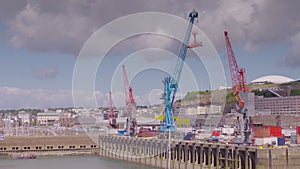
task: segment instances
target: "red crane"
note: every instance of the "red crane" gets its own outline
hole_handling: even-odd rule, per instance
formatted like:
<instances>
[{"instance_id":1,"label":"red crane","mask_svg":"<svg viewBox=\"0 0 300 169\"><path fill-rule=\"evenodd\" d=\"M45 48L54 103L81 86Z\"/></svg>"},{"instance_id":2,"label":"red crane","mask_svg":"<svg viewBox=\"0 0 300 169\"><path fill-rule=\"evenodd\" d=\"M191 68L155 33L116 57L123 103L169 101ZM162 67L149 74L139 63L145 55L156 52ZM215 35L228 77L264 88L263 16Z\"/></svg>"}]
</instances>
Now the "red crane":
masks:
<instances>
[{"instance_id":1,"label":"red crane","mask_svg":"<svg viewBox=\"0 0 300 169\"><path fill-rule=\"evenodd\" d=\"M250 136L252 132L251 125L251 121L250 117L247 116L247 109L244 109L245 103L243 99L241 97L240 92L249 92L248 88L245 86L245 82L246 84L244 72L245 74L245 68L239 68L236 61L229 38L228 37L228 32L224 31L225 38L229 64L232 81L232 88L233 94L239 103L237 107L237 111L243 115L243 124L240 123L240 119L237 116L236 133L235 131L236 137L234 142L240 144L238 143L251 144L253 140L250 140ZM239 140L237 136L239 132L240 134L242 130L243 131L243 135Z\"/></svg>"},{"instance_id":2,"label":"red crane","mask_svg":"<svg viewBox=\"0 0 300 169\"><path fill-rule=\"evenodd\" d=\"M232 81L232 88L233 94L237 100L239 104L238 106L240 111L241 110L242 110L245 104L240 95L239 92L248 92L248 90L245 85L245 83L246 83L244 74L245 72L245 68L239 68L236 61L228 35L228 31L224 31L225 38L229 64Z\"/></svg>"},{"instance_id":3,"label":"red crane","mask_svg":"<svg viewBox=\"0 0 300 169\"><path fill-rule=\"evenodd\" d=\"M109 93L109 110L108 114L109 126L113 128L117 128L116 121L116 117L114 112L112 100L112 95L110 91Z\"/></svg>"},{"instance_id":4,"label":"red crane","mask_svg":"<svg viewBox=\"0 0 300 169\"><path fill-rule=\"evenodd\" d=\"M126 127L125 132L126 130L126 135L135 136L137 133L137 129L136 112L136 105L135 101L133 97L133 89L129 85L127 74L124 65L122 65L123 71L124 87L124 91L125 95L126 103L127 112L129 113L129 117L127 120Z\"/></svg>"},{"instance_id":5,"label":"red crane","mask_svg":"<svg viewBox=\"0 0 300 169\"><path fill-rule=\"evenodd\" d=\"M132 107L129 105L132 104L135 106L136 106L135 99L134 101L133 95L133 91L132 87L129 86L129 83L127 75L125 68L125 67L126 66L122 65L123 70L124 86L124 91L126 99L126 106L128 111L131 111Z\"/></svg>"}]
</instances>

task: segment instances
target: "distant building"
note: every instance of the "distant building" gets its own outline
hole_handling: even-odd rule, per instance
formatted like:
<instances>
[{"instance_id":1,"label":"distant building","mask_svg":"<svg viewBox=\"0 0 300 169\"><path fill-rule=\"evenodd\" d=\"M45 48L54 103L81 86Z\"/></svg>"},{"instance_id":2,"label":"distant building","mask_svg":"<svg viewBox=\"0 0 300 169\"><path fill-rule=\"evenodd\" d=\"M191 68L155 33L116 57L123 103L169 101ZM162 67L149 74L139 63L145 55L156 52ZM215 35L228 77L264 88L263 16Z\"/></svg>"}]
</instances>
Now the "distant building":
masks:
<instances>
[{"instance_id":1,"label":"distant building","mask_svg":"<svg viewBox=\"0 0 300 169\"><path fill-rule=\"evenodd\" d=\"M103 120L108 120L108 114L109 110L105 111L103 113ZM114 112L117 119L118 117L119 111L114 110Z\"/></svg>"},{"instance_id":2,"label":"distant building","mask_svg":"<svg viewBox=\"0 0 300 169\"><path fill-rule=\"evenodd\" d=\"M26 124L30 125L31 123L31 113L23 111L20 111L18 114L18 118L19 120L20 118L21 124Z\"/></svg>"},{"instance_id":3,"label":"distant building","mask_svg":"<svg viewBox=\"0 0 300 169\"><path fill-rule=\"evenodd\" d=\"M37 116L37 120L38 124L43 125L49 125L54 124L55 121L58 121L60 116L59 115L61 114L55 111L46 111L43 113L38 113Z\"/></svg>"},{"instance_id":4,"label":"distant building","mask_svg":"<svg viewBox=\"0 0 300 169\"><path fill-rule=\"evenodd\" d=\"M268 83L279 84L291 82L296 80L283 76L275 75L270 75L268 76L264 76L256 79L252 81L251 82L251 83L256 84L261 84Z\"/></svg>"},{"instance_id":5,"label":"distant building","mask_svg":"<svg viewBox=\"0 0 300 169\"><path fill-rule=\"evenodd\" d=\"M211 105L207 106L202 106L192 107L186 108L185 114L188 115L204 114L217 114L221 112L222 112L222 106L216 105Z\"/></svg>"},{"instance_id":6,"label":"distant building","mask_svg":"<svg viewBox=\"0 0 300 169\"><path fill-rule=\"evenodd\" d=\"M72 113L68 112L64 112L62 110L59 114L59 118L58 122L59 126L71 127L77 124L75 123L77 122L75 118L74 118ZM57 110L56 112L58 112Z\"/></svg>"},{"instance_id":7,"label":"distant building","mask_svg":"<svg viewBox=\"0 0 300 169\"><path fill-rule=\"evenodd\" d=\"M287 97L275 97L267 98L259 97L255 98L255 108L257 112L264 111L269 112L272 114L299 114L300 112L300 96L289 96Z\"/></svg>"}]
</instances>

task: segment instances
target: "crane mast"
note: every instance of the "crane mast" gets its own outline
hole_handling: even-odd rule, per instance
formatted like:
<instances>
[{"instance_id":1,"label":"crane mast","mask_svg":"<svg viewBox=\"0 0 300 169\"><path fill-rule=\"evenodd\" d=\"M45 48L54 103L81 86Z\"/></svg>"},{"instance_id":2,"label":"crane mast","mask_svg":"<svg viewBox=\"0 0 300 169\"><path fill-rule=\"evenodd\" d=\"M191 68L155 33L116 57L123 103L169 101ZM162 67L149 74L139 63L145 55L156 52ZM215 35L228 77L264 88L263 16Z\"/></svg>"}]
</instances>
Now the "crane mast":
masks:
<instances>
[{"instance_id":1,"label":"crane mast","mask_svg":"<svg viewBox=\"0 0 300 169\"><path fill-rule=\"evenodd\" d=\"M198 18L198 12L194 9L189 15L190 19L188 23L187 31L186 32L183 43L182 43L179 54L177 60L174 72L173 77L166 77L163 82L164 82L165 104L165 111L164 109L165 114L164 119L160 127L160 131L176 131L176 127L174 119L174 114L172 108L173 108L173 104L176 94L177 91L180 78L182 72L183 64L184 63L187 51L187 47L188 48L194 47L188 45L190 38L192 30L193 25L195 18ZM202 44L198 44L200 45L195 45L195 47L200 46L202 46Z\"/></svg>"},{"instance_id":2,"label":"crane mast","mask_svg":"<svg viewBox=\"0 0 300 169\"><path fill-rule=\"evenodd\" d=\"M126 107L127 111L129 114L129 116L127 120L126 125L125 132L126 130L126 135L135 136L137 133L137 129L136 112L136 105L135 101L133 97L133 91L132 87L129 86L129 83L126 71L124 65L122 65L123 74L124 86L124 90L126 102Z\"/></svg>"},{"instance_id":3,"label":"crane mast","mask_svg":"<svg viewBox=\"0 0 300 169\"><path fill-rule=\"evenodd\" d=\"M112 128L117 128L116 121L116 117L114 112L112 100L112 95L110 91L109 93L109 110L108 114L109 126Z\"/></svg>"}]
</instances>

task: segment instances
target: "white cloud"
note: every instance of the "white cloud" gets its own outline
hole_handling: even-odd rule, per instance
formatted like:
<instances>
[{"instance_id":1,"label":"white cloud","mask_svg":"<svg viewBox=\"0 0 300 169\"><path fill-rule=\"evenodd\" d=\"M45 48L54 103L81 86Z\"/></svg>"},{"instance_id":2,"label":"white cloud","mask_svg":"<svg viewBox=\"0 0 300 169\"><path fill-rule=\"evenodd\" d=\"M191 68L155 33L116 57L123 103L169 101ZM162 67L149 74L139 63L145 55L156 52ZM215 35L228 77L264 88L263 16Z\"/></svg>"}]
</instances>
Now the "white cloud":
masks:
<instances>
[{"instance_id":1,"label":"white cloud","mask_svg":"<svg viewBox=\"0 0 300 169\"><path fill-rule=\"evenodd\" d=\"M10 87L0 87L0 97L2 98L0 101L0 109L7 109L30 108L40 108L63 107L73 107L72 95L72 91L68 90L60 90L56 91L39 89L25 89ZM106 99L103 93L99 91L95 91L95 94L99 105L103 105ZM83 92L80 92L83 99L89 100L88 95Z\"/></svg>"},{"instance_id":2,"label":"white cloud","mask_svg":"<svg viewBox=\"0 0 300 169\"><path fill-rule=\"evenodd\" d=\"M9 109L32 108L38 108L69 107L73 107L72 95L75 94L82 99L83 103L80 104L84 105L89 105L89 103L94 101L90 94L84 91L78 91L74 93L70 90L60 90L56 91L40 89L24 89L12 87L0 87L0 97L2 98L0 101L0 109ZM109 106L109 102L108 93L104 93L100 91L96 91L92 94L95 94L98 106ZM119 107L123 107L125 104L125 99L123 91L115 91L112 93L113 97L113 105ZM148 94L141 96L134 96L135 100L138 105L149 105L150 103Z\"/></svg>"},{"instance_id":3,"label":"white cloud","mask_svg":"<svg viewBox=\"0 0 300 169\"><path fill-rule=\"evenodd\" d=\"M23 47L35 51L57 51L65 53L69 53L77 55L83 44L91 35L96 30L105 24L119 17L138 12L162 12L174 14L182 17L189 12L192 8L196 8L199 12L199 21L198 25L208 36L219 50L224 50L224 43L223 30L228 30L233 43L244 45L244 48L251 51L256 50L263 46L285 41L291 39L300 29L300 22L298 22L300 15L300 1L296 0L290 0L287 2L280 0L227 0L203 1L193 0L188 2L171 0L167 1L155 1L131 0L127 1L107 0L96 1L86 0L54 0L50 1L28 1L27 5L21 11L13 12L18 14L10 19L9 26L10 31L8 37L11 44L17 47ZM135 46L146 47L155 44L160 44L161 48L167 48L172 45L170 41L162 38L144 35L142 36L137 36ZM157 32L168 32L158 28ZM14 10L19 10L19 8L11 8ZM292 44L294 47L298 44Z\"/></svg>"}]
</instances>

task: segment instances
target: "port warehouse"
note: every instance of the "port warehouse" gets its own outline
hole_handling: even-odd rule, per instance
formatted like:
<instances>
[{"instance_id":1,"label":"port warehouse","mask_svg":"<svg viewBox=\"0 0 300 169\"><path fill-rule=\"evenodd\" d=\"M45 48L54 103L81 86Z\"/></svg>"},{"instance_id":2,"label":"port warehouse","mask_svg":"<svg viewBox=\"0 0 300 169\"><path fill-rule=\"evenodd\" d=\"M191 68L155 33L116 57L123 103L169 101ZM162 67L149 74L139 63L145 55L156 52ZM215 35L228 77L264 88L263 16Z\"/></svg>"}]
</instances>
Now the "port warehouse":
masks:
<instances>
[{"instance_id":1,"label":"port warehouse","mask_svg":"<svg viewBox=\"0 0 300 169\"><path fill-rule=\"evenodd\" d=\"M0 141L0 153L4 154L10 152L23 152L46 151L54 151L75 150L73 151L82 150L88 150L95 151L99 148L97 145L97 141L95 144L95 141L86 135L72 135L74 136L68 135L70 136L50 136L52 137L46 136L7 136L4 140Z\"/></svg>"}]
</instances>

